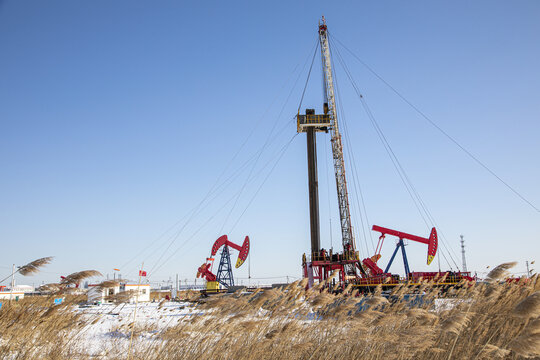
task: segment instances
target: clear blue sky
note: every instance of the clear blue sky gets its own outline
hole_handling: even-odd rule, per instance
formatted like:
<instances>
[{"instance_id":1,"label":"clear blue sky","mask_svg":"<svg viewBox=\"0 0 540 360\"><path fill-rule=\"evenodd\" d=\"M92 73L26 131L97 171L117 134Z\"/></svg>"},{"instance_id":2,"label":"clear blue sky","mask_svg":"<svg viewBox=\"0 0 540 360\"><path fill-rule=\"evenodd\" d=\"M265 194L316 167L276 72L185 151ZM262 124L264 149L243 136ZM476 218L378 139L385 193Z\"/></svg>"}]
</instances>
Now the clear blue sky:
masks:
<instances>
[{"instance_id":1,"label":"clear blue sky","mask_svg":"<svg viewBox=\"0 0 540 360\"><path fill-rule=\"evenodd\" d=\"M305 136L296 135L277 164L281 149L296 133L294 120L317 35L317 21L325 14L331 33L408 99L526 197L539 207L540 63L540 3L536 1L456 1L300 2L60 1L5 1L0 1L0 234L2 249L1 273L8 275L11 264L21 265L38 257L54 255L56 260L38 276L17 279L19 283L56 282L60 275L84 269L97 269L105 274L120 266L124 276L133 276L143 260L153 282L178 275L191 280L219 234L226 233L237 243L249 234L252 241L251 277L300 276L301 254L309 250L309 233ZM537 260L540 253L540 216L440 134L351 56L339 49L393 149L443 232L456 262L460 265L459 234L465 234L469 269L480 271L504 261L520 261L517 271L524 271L524 260ZM341 67L336 63L338 84L359 183L363 190L369 223L427 236L428 230L411 201L368 120ZM326 166L330 151L328 135L318 136L322 234L323 247L330 247L329 218L333 222L332 241L334 248L340 247L334 176ZM317 57L303 106L321 109L322 98L320 61ZM407 247L412 270L436 270L436 263L425 266L426 246L412 243ZM356 201L351 199L359 249L366 253ZM183 229L186 218L215 184L226 185L209 198ZM388 239L383 250L383 264L391 254L394 240ZM247 278L247 262L235 275ZM346 154L350 184L352 158ZM403 273L399 258L392 270ZM278 278L254 280L262 282L284 281ZM441 257L441 268L449 268Z\"/></svg>"}]
</instances>

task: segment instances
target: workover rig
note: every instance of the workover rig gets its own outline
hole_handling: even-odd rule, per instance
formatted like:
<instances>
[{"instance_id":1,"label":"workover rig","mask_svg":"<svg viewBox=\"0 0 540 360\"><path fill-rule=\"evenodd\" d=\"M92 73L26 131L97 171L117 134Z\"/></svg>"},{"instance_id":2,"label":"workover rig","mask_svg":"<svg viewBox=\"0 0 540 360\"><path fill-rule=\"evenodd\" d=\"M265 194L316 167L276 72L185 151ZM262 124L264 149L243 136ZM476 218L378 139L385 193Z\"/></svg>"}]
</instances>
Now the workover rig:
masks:
<instances>
[{"instance_id":1,"label":"workover rig","mask_svg":"<svg viewBox=\"0 0 540 360\"><path fill-rule=\"evenodd\" d=\"M302 260L303 276L308 279L308 286L312 287L315 281L322 282L328 279L334 271L338 272L337 281L342 288L349 284L367 288L381 284L385 286L394 286L404 281L434 280L441 285L455 284L463 280L473 280L468 273L415 272L410 271L406 254L404 240L419 242L428 245L427 264L432 262L437 252L438 240L436 228L432 228L429 238L425 238L374 225L372 229L380 233L379 242L374 255L361 261L355 243L351 221L341 134L339 128L336 107L333 76L326 21L323 16L318 29L322 63L324 92L323 114L315 114L315 110L306 108L305 115L297 114L297 133L305 132L307 137L308 176L311 244L311 254L308 258L304 253ZM336 181L343 251L335 253L320 248L320 232L316 140L316 132L330 133L333 162ZM383 271L376 262L381 258L380 252L386 235L396 236L398 240L395 250L388 264ZM401 249L405 271L405 278L389 273L389 269L397 253Z\"/></svg>"}]
</instances>

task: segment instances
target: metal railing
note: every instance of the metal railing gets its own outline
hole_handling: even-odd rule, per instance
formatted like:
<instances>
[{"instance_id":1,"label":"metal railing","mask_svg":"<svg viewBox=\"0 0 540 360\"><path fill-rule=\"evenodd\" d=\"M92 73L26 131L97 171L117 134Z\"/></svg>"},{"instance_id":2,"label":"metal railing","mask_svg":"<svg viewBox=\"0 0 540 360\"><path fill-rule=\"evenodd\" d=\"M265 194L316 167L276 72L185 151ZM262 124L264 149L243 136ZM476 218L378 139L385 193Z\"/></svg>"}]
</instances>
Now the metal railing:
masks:
<instances>
[{"instance_id":1,"label":"metal railing","mask_svg":"<svg viewBox=\"0 0 540 360\"><path fill-rule=\"evenodd\" d=\"M325 251L320 251L322 252L310 254L312 255L307 259L313 262L316 261L330 261L334 262L347 261L355 261L359 259L359 255L358 252L351 251L347 251L336 253L329 252Z\"/></svg>"},{"instance_id":2,"label":"metal railing","mask_svg":"<svg viewBox=\"0 0 540 360\"><path fill-rule=\"evenodd\" d=\"M298 132L302 132L305 127L309 127L324 128L331 126L331 121L329 115L317 115L313 114L303 115L297 114L297 124Z\"/></svg>"}]
</instances>

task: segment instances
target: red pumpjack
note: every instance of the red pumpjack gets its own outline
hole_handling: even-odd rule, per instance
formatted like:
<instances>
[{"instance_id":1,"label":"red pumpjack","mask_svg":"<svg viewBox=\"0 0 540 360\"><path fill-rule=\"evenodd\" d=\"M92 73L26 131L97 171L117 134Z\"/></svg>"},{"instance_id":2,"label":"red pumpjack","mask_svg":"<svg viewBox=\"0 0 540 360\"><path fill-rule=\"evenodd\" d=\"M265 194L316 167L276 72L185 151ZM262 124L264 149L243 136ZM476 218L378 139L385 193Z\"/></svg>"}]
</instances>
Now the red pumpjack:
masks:
<instances>
[{"instance_id":1,"label":"red pumpjack","mask_svg":"<svg viewBox=\"0 0 540 360\"><path fill-rule=\"evenodd\" d=\"M428 245L427 258L427 265L430 265L436 255L438 247L438 237L436 229L432 228L429 238L425 238L380 226L374 225L372 230L381 233L374 256L364 259L362 263L366 269L366 271L369 275L366 279L362 279L361 282L366 284L381 283L393 284L399 282L399 277L388 272L391 266L399 249L401 249L405 271L406 280L410 282L417 283L423 280L437 280L446 284L456 284L463 280L474 281L469 272L411 272L409 266L406 254L404 240L409 240L422 243ZM399 239L388 264L384 270L377 265L377 261L381 258L380 254L386 235L392 235Z\"/></svg>"},{"instance_id":2,"label":"red pumpjack","mask_svg":"<svg viewBox=\"0 0 540 360\"><path fill-rule=\"evenodd\" d=\"M222 246L227 246L239 251L239 252L235 268L239 268L245 261L249 253L250 245L250 241L248 236L246 236L242 246L240 246L228 240L227 235L223 235L214 242L211 252L211 257L206 258L206 262L199 267L197 273L197 278L203 278L210 282L219 281L218 277L212 271L213 263L215 259L214 257Z\"/></svg>"}]
</instances>

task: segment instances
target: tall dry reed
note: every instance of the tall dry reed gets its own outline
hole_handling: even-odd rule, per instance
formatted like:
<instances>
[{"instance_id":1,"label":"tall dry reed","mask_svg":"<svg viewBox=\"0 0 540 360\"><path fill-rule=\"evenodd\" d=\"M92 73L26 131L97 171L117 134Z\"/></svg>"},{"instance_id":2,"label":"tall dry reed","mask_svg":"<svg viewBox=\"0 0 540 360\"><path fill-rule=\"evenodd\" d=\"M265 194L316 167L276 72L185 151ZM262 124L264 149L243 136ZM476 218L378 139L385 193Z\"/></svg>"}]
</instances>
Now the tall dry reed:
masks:
<instances>
[{"instance_id":1,"label":"tall dry reed","mask_svg":"<svg viewBox=\"0 0 540 360\"><path fill-rule=\"evenodd\" d=\"M514 359L540 356L540 282L537 275L528 280L509 284L498 280L509 267L508 263L494 269L489 282L462 286L443 290L432 286L427 282L419 286L401 286L394 288L389 296L379 288L373 294L359 295L357 289L349 288L341 294L330 293L323 287L305 291L305 281L294 283L285 288L266 290L249 294L241 293L213 295L205 299L197 298L196 293L184 294L191 298L193 314L169 327L163 318L158 326L130 323L119 326L113 330L119 337L100 351L98 358L111 359L126 359L127 339L121 335L132 331L136 334L131 358L144 360L163 359L334 359ZM80 299L71 298L59 306L53 306L50 298L27 298L20 302L9 304L0 310L0 355L6 359L86 359L90 357L85 340L91 329L103 320L98 316L83 316L72 310Z\"/></svg>"}]
</instances>

